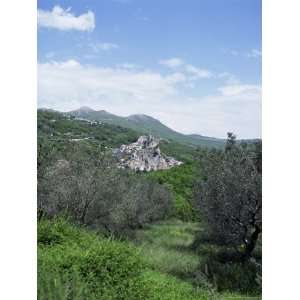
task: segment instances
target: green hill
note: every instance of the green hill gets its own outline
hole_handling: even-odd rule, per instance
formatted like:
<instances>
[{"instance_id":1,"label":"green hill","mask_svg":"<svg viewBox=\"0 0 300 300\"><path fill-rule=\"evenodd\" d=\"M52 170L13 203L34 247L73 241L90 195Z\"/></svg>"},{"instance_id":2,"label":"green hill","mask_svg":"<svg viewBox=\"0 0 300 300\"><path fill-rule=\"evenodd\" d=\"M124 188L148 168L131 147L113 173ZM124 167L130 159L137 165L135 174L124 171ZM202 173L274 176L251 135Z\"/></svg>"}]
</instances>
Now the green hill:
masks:
<instances>
[{"instance_id":1,"label":"green hill","mask_svg":"<svg viewBox=\"0 0 300 300\"><path fill-rule=\"evenodd\" d=\"M119 147L123 144L129 144L135 142L143 132L121 126L121 122L114 122L114 124L103 121L94 122L82 117L61 113L53 110L43 109L39 109L37 113L37 122L38 144L43 146L48 145L48 147L54 149L60 153L68 154L73 146L84 146L88 149L98 151L103 147L110 148L115 148ZM185 162L192 161L197 149L194 145L186 144L167 139L160 141L160 146L163 153Z\"/></svg>"},{"instance_id":2,"label":"green hill","mask_svg":"<svg viewBox=\"0 0 300 300\"><path fill-rule=\"evenodd\" d=\"M108 147L118 147L122 144L127 144L136 141L140 134L130 129L115 125L105 123L93 122L89 122L68 117L62 113L51 110L39 109L37 115L38 138L47 138L56 142L74 142L85 141L91 143L101 144Z\"/></svg>"},{"instance_id":3,"label":"green hill","mask_svg":"<svg viewBox=\"0 0 300 300\"><path fill-rule=\"evenodd\" d=\"M175 131L163 124L158 120L152 117L142 114L133 115L126 117L121 117L110 113L103 110L97 111L91 109L87 107L82 107L77 110L71 111L66 113L66 114L77 118L81 118L91 120L99 121L110 124L117 125L127 128L132 129L143 134L151 134L167 140L173 141L187 145L195 146L210 147L214 147L219 148L224 146L224 140L215 138L208 137L200 135L186 135Z\"/></svg>"}]
</instances>

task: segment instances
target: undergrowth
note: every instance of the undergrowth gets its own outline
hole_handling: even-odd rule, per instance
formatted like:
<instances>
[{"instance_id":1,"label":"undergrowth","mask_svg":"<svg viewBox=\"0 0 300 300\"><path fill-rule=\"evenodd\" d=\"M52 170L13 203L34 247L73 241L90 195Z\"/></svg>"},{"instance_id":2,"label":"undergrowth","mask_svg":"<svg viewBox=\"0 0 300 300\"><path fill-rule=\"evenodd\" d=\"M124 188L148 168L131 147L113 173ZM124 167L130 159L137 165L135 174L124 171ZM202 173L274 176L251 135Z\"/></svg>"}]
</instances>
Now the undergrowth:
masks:
<instances>
[{"instance_id":1,"label":"undergrowth","mask_svg":"<svg viewBox=\"0 0 300 300\"><path fill-rule=\"evenodd\" d=\"M144 300L189 300L228 299L243 300L260 298L249 298L239 293L225 292L219 293L208 283L206 278L200 277L198 273L200 260L198 255L191 248L195 233L198 229L198 223L186 223L179 221L170 221L152 225L145 229L137 232L135 245L127 241L119 241L112 238L105 238L91 231L71 224L66 220L59 218L54 220L43 220L38 223L38 300L120 300L124 299L133 300L137 299Z\"/></svg>"}]
</instances>

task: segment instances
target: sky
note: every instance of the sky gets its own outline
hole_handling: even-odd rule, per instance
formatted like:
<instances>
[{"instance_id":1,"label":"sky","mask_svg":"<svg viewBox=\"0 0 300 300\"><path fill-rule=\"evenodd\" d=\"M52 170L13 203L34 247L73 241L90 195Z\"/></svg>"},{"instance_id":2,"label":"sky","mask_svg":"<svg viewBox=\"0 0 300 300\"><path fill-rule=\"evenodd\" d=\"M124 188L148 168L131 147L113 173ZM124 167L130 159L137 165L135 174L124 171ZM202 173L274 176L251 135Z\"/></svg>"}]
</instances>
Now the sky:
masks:
<instances>
[{"instance_id":1,"label":"sky","mask_svg":"<svg viewBox=\"0 0 300 300\"><path fill-rule=\"evenodd\" d=\"M88 106L96 110L104 110L122 116L134 114L146 114L156 118L176 131L188 134L193 133L224 138L228 132L233 132L240 138L261 138L261 0L77 0L38 0L38 107L45 107L65 111L76 109L82 106Z\"/></svg>"}]
</instances>

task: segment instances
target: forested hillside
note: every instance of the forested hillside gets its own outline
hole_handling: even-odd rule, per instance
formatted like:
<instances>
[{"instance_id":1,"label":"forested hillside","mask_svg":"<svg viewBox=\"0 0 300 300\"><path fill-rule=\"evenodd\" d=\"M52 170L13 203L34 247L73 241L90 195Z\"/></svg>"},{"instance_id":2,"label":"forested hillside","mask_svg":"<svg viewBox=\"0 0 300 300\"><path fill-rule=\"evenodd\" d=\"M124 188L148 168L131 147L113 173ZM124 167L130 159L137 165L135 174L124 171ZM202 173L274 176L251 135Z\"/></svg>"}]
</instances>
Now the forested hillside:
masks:
<instances>
[{"instance_id":1,"label":"forested hillside","mask_svg":"<svg viewBox=\"0 0 300 300\"><path fill-rule=\"evenodd\" d=\"M38 110L38 116L37 120L38 130L38 137L41 138L45 137L58 142L75 142L81 140L89 140L89 142L101 143L101 145L109 147L115 147L119 146L123 143L129 143L135 141L138 137L138 133L130 129L118 126L100 122L89 122L85 120L75 120L74 118L68 117L61 113L47 110Z\"/></svg>"},{"instance_id":2,"label":"forested hillside","mask_svg":"<svg viewBox=\"0 0 300 300\"><path fill-rule=\"evenodd\" d=\"M97 111L87 107L82 107L77 110L71 111L67 113L69 115L90 120L94 120L104 122L110 124L119 125L126 128L132 129L141 133L142 134L151 134L169 140L187 145L196 146L211 147L215 147L220 148L224 146L224 140L198 135L185 135L181 133L175 131L163 124L158 120L154 118L147 115L141 114L131 115L127 117L121 117L110 113L103 110Z\"/></svg>"}]
</instances>

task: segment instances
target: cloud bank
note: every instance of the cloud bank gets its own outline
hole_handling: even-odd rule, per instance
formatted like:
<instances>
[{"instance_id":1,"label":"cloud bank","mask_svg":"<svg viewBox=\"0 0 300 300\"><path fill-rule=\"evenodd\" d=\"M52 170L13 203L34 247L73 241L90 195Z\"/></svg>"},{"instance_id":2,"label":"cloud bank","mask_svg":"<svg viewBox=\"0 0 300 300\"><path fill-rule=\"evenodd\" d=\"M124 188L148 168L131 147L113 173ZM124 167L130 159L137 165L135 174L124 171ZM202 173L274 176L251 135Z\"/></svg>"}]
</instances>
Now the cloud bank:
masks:
<instances>
[{"instance_id":1,"label":"cloud bank","mask_svg":"<svg viewBox=\"0 0 300 300\"><path fill-rule=\"evenodd\" d=\"M249 138L260 137L261 114L260 109L261 88L257 85L241 84L236 82L226 83L210 95L205 97L189 96L181 91L180 84L188 80L186 75L180 72L176 72L166 75L140 68L124 68L119 66L108 68L83 65L74 59L62 62L38 63L38 97L39 107L46 107L66 111L75 109L81 106L89 106L95 109L104 109L112 113L124 116L136 113L142 113L151 115L177 131L185 133L197 133L212 136L225 137L228 131L234 132L241 138Z\"/></svg>"},{"instance_id":2,"label":"cloud bank","mask_svg":"<svg viewBox=\"0 0 300 300\"><path fill-rule=\"evenodd\" d=\"M93 31L95 27L95 16L93 12L89 11L86 13L76 16L70 12L70 8L64 9L59 6L54 6L52 10L53 11L49 11L38 9L38 27L44 27L56 29L66 31L70 30L87 31Z\"/></svg>"}]
</instances>

